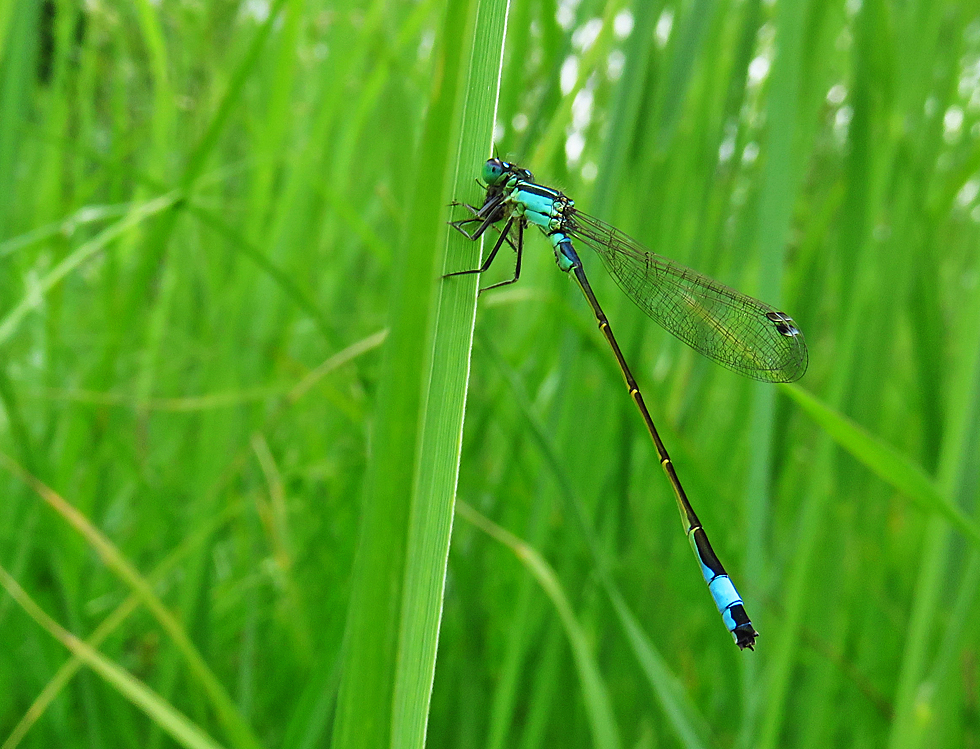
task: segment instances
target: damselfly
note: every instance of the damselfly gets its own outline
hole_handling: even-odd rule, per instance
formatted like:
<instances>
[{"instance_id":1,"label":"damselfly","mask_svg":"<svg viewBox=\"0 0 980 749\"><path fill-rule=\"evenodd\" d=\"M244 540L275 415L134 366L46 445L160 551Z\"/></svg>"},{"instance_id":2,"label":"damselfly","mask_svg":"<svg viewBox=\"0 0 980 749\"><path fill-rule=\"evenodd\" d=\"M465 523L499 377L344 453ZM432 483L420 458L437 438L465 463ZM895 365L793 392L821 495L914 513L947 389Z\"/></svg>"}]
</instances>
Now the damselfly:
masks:
<instances>
[{"instance_id":1,"label":"damselfly","mask_svg":"<svg viewBox=\"0 0 980 749\"><path fill-rule=\"evenodd\" d=\"M551 240L558 267L574 276L616 358L630 394L643 419L674 493L687 535L700 564L701 571L722 618L740 649L753 648L757 633L745 611L742 600L713 549L687 497L617 341L589 283L572 241L579 241L593 249L624 292L646 314L686 344L721 365L752 378L770 382L790 382L799 379L806 370L808 358L803 335L789 315L647 250L617 229L575 208L573 201L559 191L535 183L530 171L493 157L484 164L482 175L487 187L483 206L464 205L473 215L449 223L471 240L477 240L491 227L504 222L494 246L480 268L447 274L453 276L487 271L505 241L517 252L514 277L481 290L517 282L521 270L524 228L533 223Z\"/></svg>"}]
</instances>

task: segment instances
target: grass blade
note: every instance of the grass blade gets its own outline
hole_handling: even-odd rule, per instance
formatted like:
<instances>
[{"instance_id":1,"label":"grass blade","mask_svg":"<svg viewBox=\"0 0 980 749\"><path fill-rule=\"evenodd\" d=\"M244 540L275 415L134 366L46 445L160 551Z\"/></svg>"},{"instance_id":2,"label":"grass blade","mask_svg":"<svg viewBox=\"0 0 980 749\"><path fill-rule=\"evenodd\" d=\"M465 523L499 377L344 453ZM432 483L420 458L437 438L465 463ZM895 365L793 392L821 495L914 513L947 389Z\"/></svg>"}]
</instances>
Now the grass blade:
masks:
<instances>
[{"instance_id":1,"label":"grass blade","mask_svg":"<svg viewBox=\"0 0 980 749\"><path fill-rule=\"evenodd\" d=\"M980 548L980 527L938 489L936 484L921 468L895 449L872 435L856 423L826 405L798 385L784 385L784 391L806 411L842 448L926 512L940 514L972 543Z\"/></svg>"},{"instance_id":2,"label":"grass blade","mask_svg":"<svg viewBox=\"0 0 980 749\"><path fill-rule=\"evenodd\" d=\"M587 638L576 618L555 571L536 550L523 543L520 539L494 523L465 503L461 502L456 505L460 515L509 548L537 581L554 605L567 635L581 683L582 694L588 715L595 745L601 749L614 749L621 746L608 692Z\"/></svg>"},{"instance_id":3,"label":"grass blade","mask_svg":"<svg viewBox=\"0 0 980 749\"><path fill-rule=\"evenodd\" d=\"M407 214L408 222L391 298L390 327L378 403L375 451L369 468L351 599L334 741L335 747L423 747L434 672L460 446L475 301L475 282L452 284L441 281L438 248L447 247L446 205L463 169L468 176L489 148L499 64L506 11L500 2L448 3L436 47L436 71ZM452 259L458 263L460 247L470 256L473 249L458 238Z\"/></svg>"},{"instance_id":4,"label":"grass blade","mask_svg":"<svg viewBox=\"0 0 980 749\"><path fill-rule=\"evenodd\" d=\"M43 612L7 572L4 568L0 567L0 584L21 606L33 619L64 645L80 660L101 676L119 692L148 715L179 744L190 749L216 749L220 746L153 690L101 654L87 643L77 638L62 628Z\"/></svg>"}]
</instances>

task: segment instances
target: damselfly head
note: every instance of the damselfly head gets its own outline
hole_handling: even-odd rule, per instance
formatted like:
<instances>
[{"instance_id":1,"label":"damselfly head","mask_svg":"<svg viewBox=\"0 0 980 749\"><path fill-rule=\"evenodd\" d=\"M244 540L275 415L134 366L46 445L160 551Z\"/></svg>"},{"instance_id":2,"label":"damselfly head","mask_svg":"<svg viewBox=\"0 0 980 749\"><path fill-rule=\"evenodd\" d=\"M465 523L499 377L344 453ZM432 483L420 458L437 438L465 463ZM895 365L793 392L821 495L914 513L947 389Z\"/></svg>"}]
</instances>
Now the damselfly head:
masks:
<instances>
[{"instance_id":1,"label":"damselfly head","mask_svg":"<svg viewBox=\"0 0 980 749\"><path fill-rule=\"evenodd\" d=\"M494 157L486 161L483 167L483 178L487 185L491 187L504 181L511 176L515 176L522 180L533 181L533 176L531 172L515 165Z\"/></svg>"}]
</instances>

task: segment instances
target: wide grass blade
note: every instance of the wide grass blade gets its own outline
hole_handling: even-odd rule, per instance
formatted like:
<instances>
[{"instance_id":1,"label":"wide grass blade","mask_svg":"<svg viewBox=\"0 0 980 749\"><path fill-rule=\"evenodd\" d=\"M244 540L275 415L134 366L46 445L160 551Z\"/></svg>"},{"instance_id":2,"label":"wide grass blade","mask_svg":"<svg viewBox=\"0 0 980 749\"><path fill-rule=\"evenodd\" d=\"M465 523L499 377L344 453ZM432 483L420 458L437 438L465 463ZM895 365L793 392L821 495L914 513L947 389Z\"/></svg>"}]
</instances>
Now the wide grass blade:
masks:
<instances>
[{"instance_id":1,"label":"wide grass blade","mask_svg":"<svg viewBox=\"0 0 980 749\"><path fill-rule=\"evenodd\" d=\"M435 75L408 200L406 225L390 302L390 336L386 344L372 458L368 471L342 665L343 673L334 733L334 747L424 746L440 621L460 445L475 297L475 279L461 285L440 280L448 231L445 207L464 174L476 169L489 147L506 10L504 4L492 2L448 3L436 44Z\"/></svg>"}]
</instances>

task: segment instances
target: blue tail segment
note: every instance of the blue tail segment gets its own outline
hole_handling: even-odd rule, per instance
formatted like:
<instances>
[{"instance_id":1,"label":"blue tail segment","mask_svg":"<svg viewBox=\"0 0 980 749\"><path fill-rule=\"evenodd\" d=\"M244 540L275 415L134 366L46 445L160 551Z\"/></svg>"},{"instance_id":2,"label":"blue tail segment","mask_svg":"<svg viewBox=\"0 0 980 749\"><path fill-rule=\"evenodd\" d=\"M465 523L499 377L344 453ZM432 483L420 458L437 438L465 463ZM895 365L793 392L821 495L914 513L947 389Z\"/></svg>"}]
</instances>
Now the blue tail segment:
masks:
<instances>
[{"instance_id":1,"label":"blue tail segment","mask_svg":"<svg viewBox=\"0 0 980 749\"><path fill-rule=\"evenodd\" d=\"M697 526L688 531L691 545L699 561L703 577L727 628L732 634L739 649L753 649L755 639L758 635L744 609L742 600L725 570L712 549L705 533L701 527Z\"/></svg>"}]
</instances>

